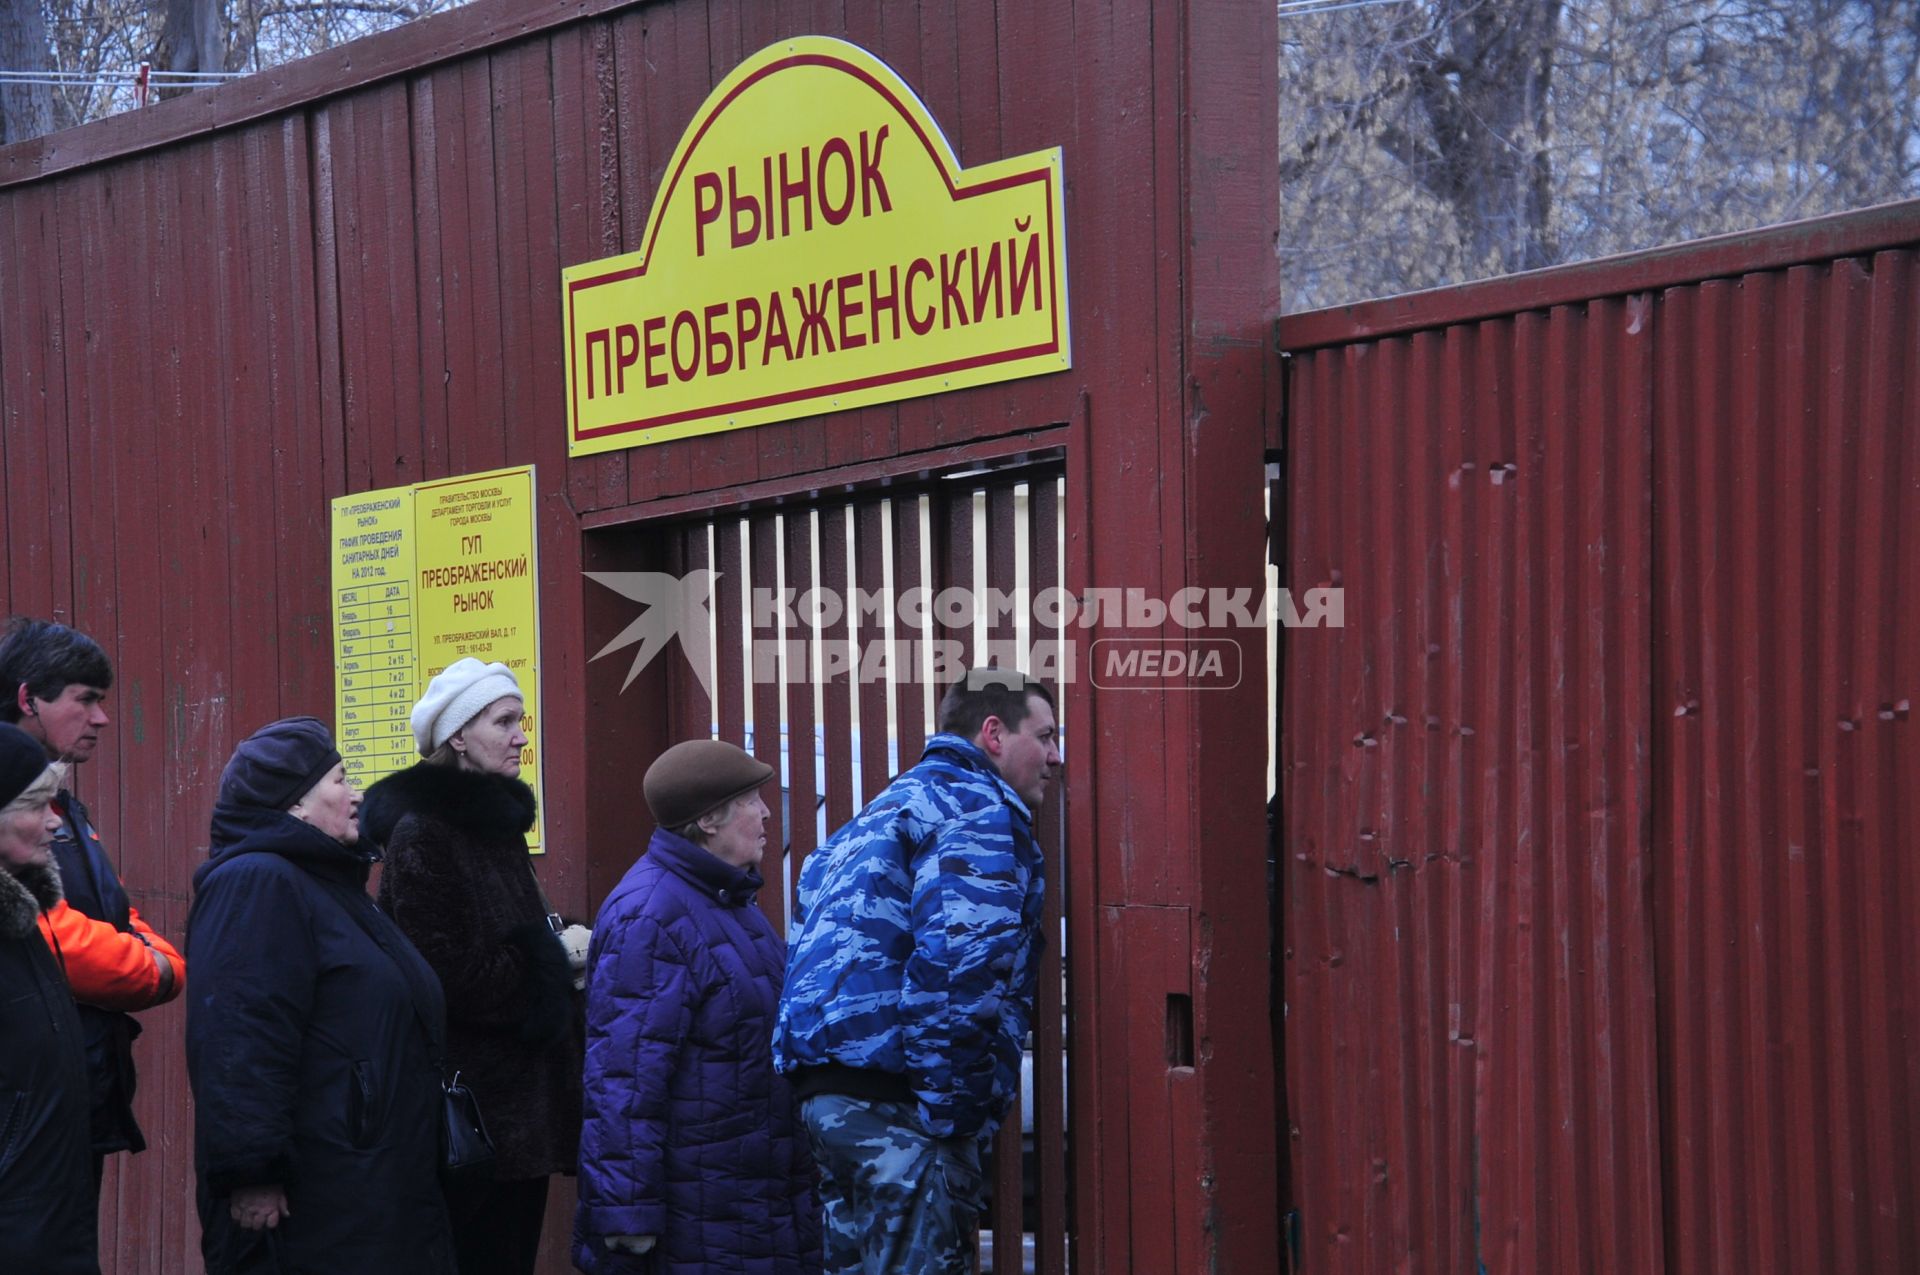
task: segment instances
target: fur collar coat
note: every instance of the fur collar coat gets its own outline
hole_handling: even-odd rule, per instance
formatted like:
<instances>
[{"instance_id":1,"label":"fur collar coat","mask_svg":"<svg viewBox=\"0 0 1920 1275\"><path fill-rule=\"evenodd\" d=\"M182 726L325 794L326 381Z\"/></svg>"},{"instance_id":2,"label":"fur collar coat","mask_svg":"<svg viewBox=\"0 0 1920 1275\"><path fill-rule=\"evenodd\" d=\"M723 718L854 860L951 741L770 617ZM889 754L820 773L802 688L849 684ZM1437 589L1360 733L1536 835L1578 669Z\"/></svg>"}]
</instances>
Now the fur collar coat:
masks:
<instances>
[{"instance_id":1,"label":"fur collar coat","mask_svg":"<svg viewBox=\"0 0 1920 1275\"><path fill-rule=\"evenodd\" d=\"M363 834L386 848L379 901L438 973L447 996L449 1069L458 1069L477 1098L495 1144L497 1179L516 1180L574 1171L578 1148L583 1021L565 952L552 930L524 837L535 821L532 789L518 779L419 762L371 787L360 815Z\"/></svg>"},{"instance_id":2,"label":"fur collar coat","mask_svg":"<svg viewBox=\"0 0 1920 1275\"><path fill-rule=\"evenodd\" d=\"M35 931L40 913L64 898L59 872L52 862L31 864L0 871L0 940L20 939Z\"/></svg>"}]
</instances>

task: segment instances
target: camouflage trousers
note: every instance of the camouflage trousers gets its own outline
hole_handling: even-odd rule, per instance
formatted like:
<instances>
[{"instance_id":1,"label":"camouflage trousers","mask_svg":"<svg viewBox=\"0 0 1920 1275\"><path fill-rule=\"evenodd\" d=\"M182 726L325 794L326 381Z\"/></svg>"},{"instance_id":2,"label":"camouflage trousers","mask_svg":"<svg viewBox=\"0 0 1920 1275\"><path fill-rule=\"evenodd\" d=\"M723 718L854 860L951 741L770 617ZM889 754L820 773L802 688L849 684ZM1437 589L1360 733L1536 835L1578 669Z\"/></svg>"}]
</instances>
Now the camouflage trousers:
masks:
<instances>
[{"instance_id":1,"label":"camouflage trousers","mask_svg":"<svg viewBox=\"0 0 1920 1275\"><path fill-rule=\"evenodd\" d=\"M917 1131L908 1105L821 1093L805 1100L801 1112L821 1178L825 1275L971 1275L977 1250L977 1226L985 1188L977 1142L967 1138L935 1139Z\"/></svg>"}]
</instances>

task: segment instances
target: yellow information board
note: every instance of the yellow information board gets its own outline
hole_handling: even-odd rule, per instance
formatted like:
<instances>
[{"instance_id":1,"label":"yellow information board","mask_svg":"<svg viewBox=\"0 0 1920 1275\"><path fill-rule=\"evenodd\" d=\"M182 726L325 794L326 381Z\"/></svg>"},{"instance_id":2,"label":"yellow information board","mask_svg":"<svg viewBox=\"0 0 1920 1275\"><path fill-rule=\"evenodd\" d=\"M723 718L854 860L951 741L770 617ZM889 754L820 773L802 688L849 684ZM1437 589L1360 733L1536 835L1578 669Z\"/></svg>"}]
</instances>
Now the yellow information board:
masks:
<instances>
[{"instance_id":1,"label":"yellow information board","mask_svg":"<svg viewBox=\"0 0 1920 1275\"><path fill-rule=\"evenodd\" d=\"M782 42L750 57L717 86L690 124L667 167L639 250L562 272L570 454L584 455L1066 369L1069 365L1062 157L1059 147L964 170L930 112L900 77L870 53L844 41L808 36Z\"/></svg>"},{"instance_id":2,"label":"yellow information board","mask_svg":"<svg viewBox=\"0 0 1920 1275\"><path fill-rule=\"evenodd\" d=\"M539 646L533 468L529 466L350 495L332 501L332 562L337 738L348 775L362 788L420 759L409 723L409 712L433 676L462 656L506 663L525 693L527 747L523 751L521 778L539 794ZM529 836L531 850L542 851L544 817Z\"/></svg>"}]
</instances>

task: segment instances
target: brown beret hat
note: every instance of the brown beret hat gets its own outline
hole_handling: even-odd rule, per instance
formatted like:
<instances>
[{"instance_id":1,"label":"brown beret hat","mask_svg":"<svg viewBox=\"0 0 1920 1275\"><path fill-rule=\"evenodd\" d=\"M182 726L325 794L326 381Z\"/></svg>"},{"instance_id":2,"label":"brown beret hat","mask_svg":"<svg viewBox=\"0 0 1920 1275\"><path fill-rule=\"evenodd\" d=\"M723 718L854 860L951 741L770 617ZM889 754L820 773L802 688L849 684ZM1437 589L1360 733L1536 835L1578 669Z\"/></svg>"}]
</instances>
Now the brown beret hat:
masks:
<instances>
[{"instance_id":1,"label":"brown beret hat","mask_svg":"<svg viewBox=\"0 0 1920 1275\"><path fill-rule=\"evenodd\" d=\"M713 738L679 742L660 755L649 767L642 782L645 799L659 827L678 828L760 787L774 775L774 769L733 744Z\"/></svg>"}]
</instances>

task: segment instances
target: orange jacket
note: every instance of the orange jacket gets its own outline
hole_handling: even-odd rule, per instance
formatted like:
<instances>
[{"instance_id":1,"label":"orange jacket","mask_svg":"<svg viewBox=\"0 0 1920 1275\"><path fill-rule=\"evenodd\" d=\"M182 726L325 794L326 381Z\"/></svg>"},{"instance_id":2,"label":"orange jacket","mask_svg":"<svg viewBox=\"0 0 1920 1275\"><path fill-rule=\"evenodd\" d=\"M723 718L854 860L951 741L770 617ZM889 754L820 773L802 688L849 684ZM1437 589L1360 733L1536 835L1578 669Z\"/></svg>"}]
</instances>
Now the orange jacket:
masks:
<instances>
[{"instance_id":1,"label":"orange jacket","mask_svg":"<svg viewBox=\"0 0 1920 1275\"><path fill-rule=\"evenodd\" d=\"M128 910L132 933L119 931L109 922L92 919L62 900L41 914L39 923L43 937L63 963L74 1000L104 1009L132 1012L167 1002L180 994L185 984L186 963L176 948L141 920L137 910ZM163 955L171 966L170 978L157 957Z\"/></svg>"}]
</instances>

